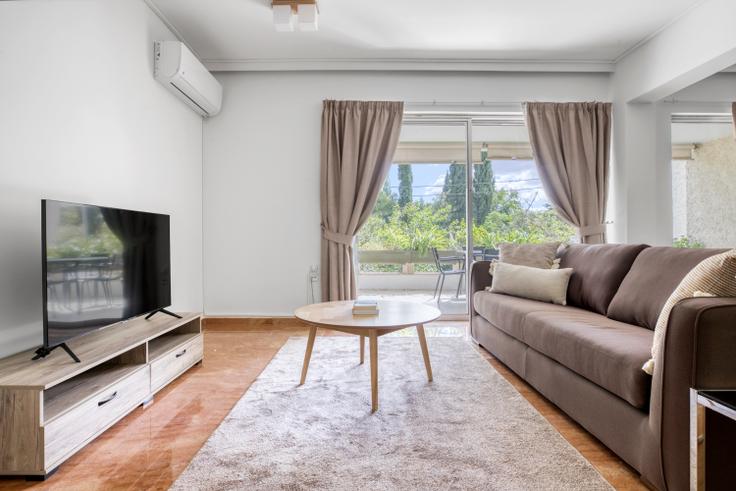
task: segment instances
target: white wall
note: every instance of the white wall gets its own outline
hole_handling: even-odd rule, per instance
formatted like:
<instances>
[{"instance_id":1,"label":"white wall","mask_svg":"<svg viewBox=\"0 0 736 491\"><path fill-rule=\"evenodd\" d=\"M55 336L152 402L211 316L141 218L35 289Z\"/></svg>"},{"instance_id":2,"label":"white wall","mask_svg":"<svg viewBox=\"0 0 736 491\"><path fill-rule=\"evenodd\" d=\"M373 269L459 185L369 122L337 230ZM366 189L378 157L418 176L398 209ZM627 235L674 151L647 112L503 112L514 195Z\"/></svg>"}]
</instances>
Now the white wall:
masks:
<instances>
[{"instance_id":1,"label":"white wall","mask_svg":"<svg viewBox=\"0 0 736 491\"><path fill-rule=\"evenodd\" d=\"M0 356L42 344L42 310L40 228L40 199L45 198L85 202L171 214L173 308L180 310L202 310L201 190L201 118L152 79L152 41L175 38L141 0L98 0L76 1L58 0L30 2L0 2Z\"/></svg>"},{"instance_id":2,"label":"white wall","mask_svg":"<svg viewBox=\"0 0 736 491\"><path fill-rule=\"evenodd\" d=\"M707 247L733 247L736 243L736 202L733 198L736 193L736 142L733 136L733 129L731 125L724 125L728 136L699 144L694 151L694 160L685 162L686 172L685 190L686 214L686 230L684 234L703 243Z\"/></svg>"},{"instance_id":3,"label":"white wall","mask_svg":"<svg viewBox=\"0 0 736 491\"><path fill-rule=\"evenodd\" d=\"M673 94L663 101L652 103L626 102L619 97L618 88L624 73L615 73L613 77L614 103L614 138L612 198L616 204L610 207L612 211L613 230L609 237L616 242L640 242L655 245L670 245L673 234L671 143L672 136L670 122L672 113L730 113L730 101L736 100L736 73L718 73Z\"/></svg>"},{"instance_id":4,"label":"white wall","mask_svg":"<svg viewBox=\"0 0 736 491\"><path fill-rule=\"evenodd\" d=\"M688 162L683 160L672 161L672 185L673 219L673 228L672 232L674 239L688 235L688 221L687 184Z\"/></svg>"},{"instance_id":5,"label":"white wall","mask_svg":"<svg viewBox=\"0 0 736 491\"><path fill-rule=\"evenodd\" d=\"M427 101L509 101L508 107L494 106L494 110L521 110L518 101L529 100L569 101L580 100L606 100L609 93L608 74L500 73L415 73L288 72L284 73L221 73L216 75L224 85L224 111L204 124L204 160L205 312L210 315L291 315L294 308L307 302L307 277L309 266L319 264L320 231L319 196L319 160L321 101L328 98L343 99Z\"/></svg>"},{"instance_id":6,"label":"white wall","mask_svg":"<svg viewBox=\"0 0 736 491\"><path fill-rule=\"evenodd\" d=\"M697 109L702 112L716 112L729 113L731 110L731 101L736 101L736 73L732 72L717 73L695 84L689 86L673 94L671 98L677 106L690 103L694 103L699 106ZM687 112L692 111L692 108L681 109L677 108L677 111Z\"/></svg>"},{"instance_id":7,"label":"white wall","mask_svg":"<svg viewBox=\"0 0 736 491\"><path fill-rule=\"evenodd\" d=\"M669 117L674 108L672 104L661 104L659 101L736 63L736 32L733 28L733 20L736 16L736 2L732 0L708 0L701 3L617 62L612 80L612 99L614 103L614 151L612 200L615 204L614 226L610 237L614 240L624 242L646 242L654 245L669 244L672 236L671 155ZM716 95L701 93L697 100L711 100Z\"/></svg>"},{"instance_id":8,"label":"white wall","mask_svg":"<svg viewBox=\"0 0 736 491\"><path fill-rule=\"evenodd\" d=\"M617 96L625 102L654 102L736 64L736 31L733 27L733 21L736 17L736 2L732 0L705 0L640 46L618 61L615 70L617 74L616 86Z\"/></svg>"}]
</instances>

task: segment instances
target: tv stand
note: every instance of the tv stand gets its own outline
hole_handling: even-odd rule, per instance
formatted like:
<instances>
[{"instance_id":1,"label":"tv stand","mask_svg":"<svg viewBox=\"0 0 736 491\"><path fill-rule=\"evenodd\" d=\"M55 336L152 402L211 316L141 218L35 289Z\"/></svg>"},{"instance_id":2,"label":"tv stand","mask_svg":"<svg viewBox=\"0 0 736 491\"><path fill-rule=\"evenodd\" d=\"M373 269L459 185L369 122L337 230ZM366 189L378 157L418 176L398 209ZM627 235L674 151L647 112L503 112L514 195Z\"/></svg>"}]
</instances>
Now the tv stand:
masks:
<instances>
[{"instance_id":1,"label":"tv stand","mask_svg":"<svg viewBox=\"0 0 736 491\"><path fill-rule=\"evenodd\" d=\"M51 347L42 346L35 351L35 354L32 358L32 360L36 360L44 358L50 354L55 349L60 347L77 363L81 363L81 361L76 355L68 346L66 343L62 343Z\"/></svg>"},{"instance_id":2,"label":"tv stand","mask_svg":"<svg viewBox=\"0 0 736 491\"><path fill-rule=\"evenodd\" d=\"M169 315L176 318L180 319L183 318L179 315L169 311L163 308L152 311L145 318L145 320L148 320L157 313L161 313Z\"/></svg>"},{"instance_id":3,"label":"tv stand","mask_svg":"<svg viewBox=\"0 0 736 491\"><path fill-rule=\"evenodd\" d=\"M0 360L0 476L24 476L39 480L49 477L61 464L136 408L151 404L155 394L203 359L203 338L200 313L183 313L181 319L169 316L158 316L146 321L142 316L68 340L68 347L81 361L75 362L59 349L45 348L35 354L44 360L32 361L34 350L29 350Z\"/></svg>"}]
</instances>

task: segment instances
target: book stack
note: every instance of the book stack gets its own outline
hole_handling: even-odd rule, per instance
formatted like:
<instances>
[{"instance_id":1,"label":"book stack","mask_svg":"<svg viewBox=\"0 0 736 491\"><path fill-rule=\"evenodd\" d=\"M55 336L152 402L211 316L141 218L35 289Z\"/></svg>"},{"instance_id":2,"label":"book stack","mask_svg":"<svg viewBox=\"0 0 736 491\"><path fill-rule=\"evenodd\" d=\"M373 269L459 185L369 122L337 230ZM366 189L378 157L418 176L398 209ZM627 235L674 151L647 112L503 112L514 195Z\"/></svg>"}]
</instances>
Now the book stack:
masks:
<instances>
[{"instance_id":1,"label":"book stack","mask_svg":"<svg viewBox=\"0 0 736 491\"><path fill-rule=\"evenodd\" d=\"M352 311L353 315L378 315L379 311L378 302L375 300L355 300L353 306Z\"/></svg>"}]
</instances>

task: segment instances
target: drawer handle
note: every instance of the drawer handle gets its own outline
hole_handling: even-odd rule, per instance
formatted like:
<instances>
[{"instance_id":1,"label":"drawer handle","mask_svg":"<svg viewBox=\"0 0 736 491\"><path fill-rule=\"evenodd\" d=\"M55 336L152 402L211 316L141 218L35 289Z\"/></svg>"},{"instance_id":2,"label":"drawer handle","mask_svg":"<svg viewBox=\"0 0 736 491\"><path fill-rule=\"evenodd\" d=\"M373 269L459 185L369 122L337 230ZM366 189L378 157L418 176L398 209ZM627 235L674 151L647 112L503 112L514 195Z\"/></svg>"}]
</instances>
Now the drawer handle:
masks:
<instances>
[{"instance_id":1,"label":"drawer handle","mask_svg":"<svg viewBox=\"0 0 736 491\"><path fill-rule=\"evenodd\" d=\"M179 353L176 354L175 357L178 358L182 356L187 353L187 349L185 349Z\"/></svg>"},{"instance_id":2,"label":"drawer handle","mask_svg":"<svg viewBox=\"0 0 736 491\"><path fill-rule=\"evenodd\" d=\"M116 390L112 395L105 399L98 402L98 407L101 406L102 406L110 402L117 397L118 393Z\"/></svg>"}]
</instances>

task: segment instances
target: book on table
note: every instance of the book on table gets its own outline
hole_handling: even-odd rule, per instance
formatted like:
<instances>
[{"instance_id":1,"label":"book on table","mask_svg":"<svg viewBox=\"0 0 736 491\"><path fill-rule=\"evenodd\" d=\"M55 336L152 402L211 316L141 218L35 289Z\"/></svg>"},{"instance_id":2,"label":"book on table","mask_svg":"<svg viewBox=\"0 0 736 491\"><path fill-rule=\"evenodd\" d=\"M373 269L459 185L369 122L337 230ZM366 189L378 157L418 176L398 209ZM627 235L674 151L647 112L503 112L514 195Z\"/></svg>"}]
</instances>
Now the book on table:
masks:
<instances>
[{"instance_id":1,"label":"book on table","mask_svg":"<svg viewBox=\"0 0 736 491\"><path fill-rule=\"evenodd\" d=\"M379 311L378 302L375 300L355 300L353 306L352 311L354 315L377 315Z\"/></svg>"}]
</instances>

